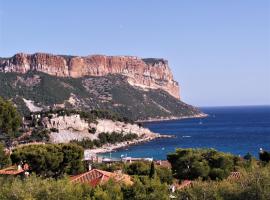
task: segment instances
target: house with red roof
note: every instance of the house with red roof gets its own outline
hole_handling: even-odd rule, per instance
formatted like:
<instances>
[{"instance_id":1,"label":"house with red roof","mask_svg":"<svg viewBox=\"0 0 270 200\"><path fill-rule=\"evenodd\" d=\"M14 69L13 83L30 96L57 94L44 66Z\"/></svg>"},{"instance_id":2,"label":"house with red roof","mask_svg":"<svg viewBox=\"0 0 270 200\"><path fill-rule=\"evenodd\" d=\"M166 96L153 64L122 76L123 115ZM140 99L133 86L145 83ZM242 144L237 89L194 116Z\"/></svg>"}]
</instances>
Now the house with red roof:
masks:
<instances>
[{"instance_id":1,"label":"house with red roof","mask_svg":"<svg viewBox=\"0 0 270 200\"><path fill-rule=\"evenodd\" d=\"M4 169L0 170L0 175L18 175L23 174L25 170L21 167L19 166L14 165L9 167L8 167Z\"/></svg>"},{"instance_id":2,"label":"house with red roof","mask_svg":"<svg viewBox=\"0 0 270 200\"><path fill-rule=\"evenodd\" d=\"M74 176L71 177L71 182L74 183L84 183L89 185L93 187L107 183L110 179L116 182L121 184L132 185L133 183L130 176L122 173L123 172L110 172L97 169L94 169L84 173Z\"/></svg>"}]
</instances>

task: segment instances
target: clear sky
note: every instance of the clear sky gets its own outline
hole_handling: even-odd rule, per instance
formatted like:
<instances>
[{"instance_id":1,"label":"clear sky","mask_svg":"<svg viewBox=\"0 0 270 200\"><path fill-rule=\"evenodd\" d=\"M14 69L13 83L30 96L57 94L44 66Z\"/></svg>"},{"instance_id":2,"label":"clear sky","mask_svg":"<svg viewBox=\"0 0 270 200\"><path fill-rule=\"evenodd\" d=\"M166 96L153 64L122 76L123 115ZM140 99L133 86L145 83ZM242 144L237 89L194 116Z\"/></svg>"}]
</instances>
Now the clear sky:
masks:
<instances>
[{"instance_id":1,"label":"clear sky","mask_svg":"<svg viewBox=\"0 0 270 200\"><path fill-rule=\"evenodd\" d=\"M264 0L147 0L137 0L133 1L121 0L73 0L16 0L0 0L0 57L8 57L18 52L32 53L37 52L46 52L58 54L83 55L95 54L118 55L136 55L142 57L160 57L168 59L175 78L180 83L182 99L186 102L199 106L234 105L255 105L270 104L270 0Z\"/></svg>"}]
</instances>

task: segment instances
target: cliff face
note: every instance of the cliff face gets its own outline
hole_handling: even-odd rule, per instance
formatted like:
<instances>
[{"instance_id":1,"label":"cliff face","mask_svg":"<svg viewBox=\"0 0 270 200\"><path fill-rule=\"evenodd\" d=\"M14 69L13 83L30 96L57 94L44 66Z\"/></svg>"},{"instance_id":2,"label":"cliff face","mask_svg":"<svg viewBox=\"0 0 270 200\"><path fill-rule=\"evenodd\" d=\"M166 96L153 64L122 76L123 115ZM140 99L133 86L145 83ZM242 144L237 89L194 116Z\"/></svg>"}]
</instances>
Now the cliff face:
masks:
<instances>
[{"instance_id":1,"label":"cliff face","mask_svg":"<svg viewBox=\"0 0 270 200\"><path fill-rule=\"evenodd\" d=\"M32 55L20 53L10 58L0 58L0 72L10 72L25 73L29 71L39 71L53 76L77 78L87 76L104 76L110 74L120 74L128 77L129 84L145 89L161 89L167 92L175 98L180 99L179 87L178 83L174 81L172 73L166 60L162 59L142 59L137 57L127 56L115 56L93 55L85 57L71 56L61 56L42 53L30 54Z\"/></svg>"},{"instance_id":2,"label":"cliff face","mask_svg":"<svg viewBox=\"0 0 270 200\"><path fill-rule=\"evenodd\" d=\"M66 143L72 140L76 140L80 141L84 139L92 139L90 140L98 139L98 135L101 133L110 133L110 134L114 132L118 133L122 133L124 135L131 133L137 134L138 138L155 138L160 134L152 133L149 129L141 127L136 124L131 124L118 121L114 121L106 119L98 119L96 123L89 123L80 117L80 115L60 116L53 114L51 120L47 117L43 118L42 121L43 126L49 129L54 128L58 130L58 132L50 132L50 141L54 143ZM95 128L95 133L89 133L89 128Z\"/></svg>"}]
</instances>

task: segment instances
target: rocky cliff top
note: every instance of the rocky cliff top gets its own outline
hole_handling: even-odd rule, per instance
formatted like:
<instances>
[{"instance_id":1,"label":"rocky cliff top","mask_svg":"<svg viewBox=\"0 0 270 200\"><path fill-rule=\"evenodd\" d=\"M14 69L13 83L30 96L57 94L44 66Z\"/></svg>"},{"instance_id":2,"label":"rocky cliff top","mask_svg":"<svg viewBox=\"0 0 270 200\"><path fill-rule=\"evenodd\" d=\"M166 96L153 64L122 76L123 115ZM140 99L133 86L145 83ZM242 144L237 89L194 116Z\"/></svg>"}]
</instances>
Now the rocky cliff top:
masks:
<instances>
[{"instance_id":1,"label":"rocky cliff top","mask_svg":"<svg viewBox=\"0 0 270 200\"><path fill-rule=\"evenodd\" d=\"M10 58L0 58L0 72L7 72L26 73L29 71L39 71L51 75L61 77L70 77L77 78L87 76L105 76L109 74L120 74L128 77L128 82L133 86L145 89L161 89L167 92L175 98L180 99L179 86L177 82L173 78L173 76L168 64L168 61L163 59L149 58L142 59L134 56L116 56L94 55L84 56L86 57L76 56L56 55L44 53L27 54L19 53Z\"/></svg>"}]
</instances>

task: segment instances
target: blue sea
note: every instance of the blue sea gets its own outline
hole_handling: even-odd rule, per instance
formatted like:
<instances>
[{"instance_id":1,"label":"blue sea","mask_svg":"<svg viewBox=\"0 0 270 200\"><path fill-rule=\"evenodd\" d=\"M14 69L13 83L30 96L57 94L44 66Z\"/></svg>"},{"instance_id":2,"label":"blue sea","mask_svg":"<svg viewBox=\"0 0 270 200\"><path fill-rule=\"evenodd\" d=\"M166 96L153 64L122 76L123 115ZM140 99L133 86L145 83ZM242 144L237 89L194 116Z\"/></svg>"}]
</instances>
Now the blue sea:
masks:
<instances>
[{"instance_id":1,"label":"blue sea","mask_svg":"<svg viewBox=\"0 0 270 200\"><path fill-rule=\"evenodd\" d=\"M270 106L242 106L240 107L215 107L201 108L201 110L209 115L207 118L199 119L188 119L157 122L145 123L144 126L155 132L163 134L168 134L175 135L176 138L157 139L153 141L132 146L112 152L111 157L118 158L122 155L136 157L152 157L155 159L166 159L166 155L171 152L175 151L176 148L214 148L220 151L232 153L233 154L242 156L249 152L254 156L258 158L259 147L270 151ZM107 156L110 154L105 154L103 155Z\"/></svg>"}]
</instances>

